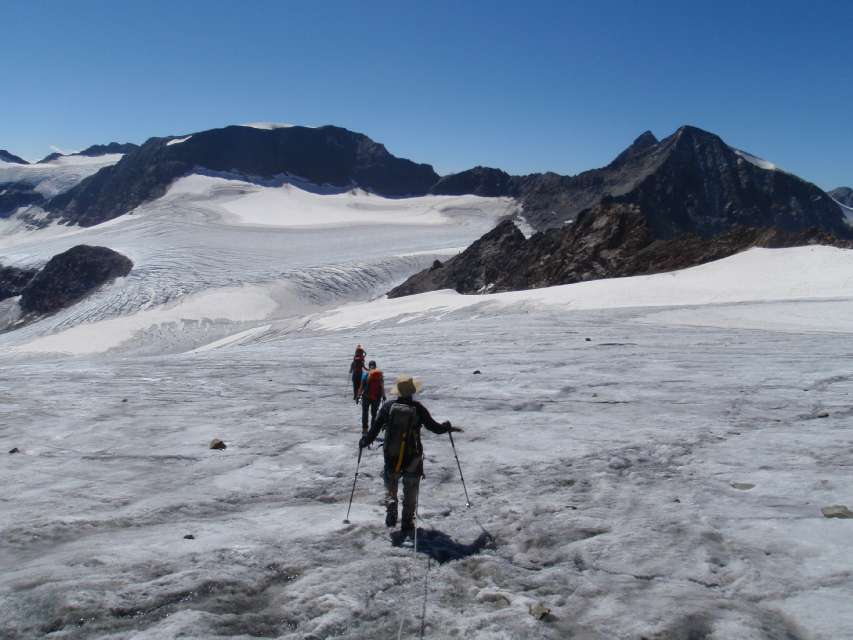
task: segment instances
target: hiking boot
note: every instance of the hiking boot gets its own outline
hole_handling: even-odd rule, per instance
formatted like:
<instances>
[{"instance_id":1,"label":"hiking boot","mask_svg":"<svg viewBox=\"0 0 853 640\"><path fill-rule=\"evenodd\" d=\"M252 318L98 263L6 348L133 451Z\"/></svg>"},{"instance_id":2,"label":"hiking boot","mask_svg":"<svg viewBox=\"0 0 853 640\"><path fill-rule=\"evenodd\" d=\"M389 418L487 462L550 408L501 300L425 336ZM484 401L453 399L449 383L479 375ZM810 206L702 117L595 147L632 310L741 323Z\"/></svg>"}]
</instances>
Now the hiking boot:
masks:
<instances>
[{"instance_id":1,"label":"hiking boot","mask_svg":"<svg viewBox=\"0 0 853 640\"><path fill-rule=\"evenodd\" d=\"M387 508L386 512L385 525L388 527L394 527L397 522L397 506L395 503L392 508L391 504Z\"/></svg>"},{"instance_id":2,"label":"hiking boot","mask_svg":"<svg viewBox=\"0 0 853 640\"><path fill-rule=\"evenodd\" d=\"M405 537L413 537L415 532L415 526L413 521L404 520L401 524L400 533Z\"/></svg>"}]
</instances>

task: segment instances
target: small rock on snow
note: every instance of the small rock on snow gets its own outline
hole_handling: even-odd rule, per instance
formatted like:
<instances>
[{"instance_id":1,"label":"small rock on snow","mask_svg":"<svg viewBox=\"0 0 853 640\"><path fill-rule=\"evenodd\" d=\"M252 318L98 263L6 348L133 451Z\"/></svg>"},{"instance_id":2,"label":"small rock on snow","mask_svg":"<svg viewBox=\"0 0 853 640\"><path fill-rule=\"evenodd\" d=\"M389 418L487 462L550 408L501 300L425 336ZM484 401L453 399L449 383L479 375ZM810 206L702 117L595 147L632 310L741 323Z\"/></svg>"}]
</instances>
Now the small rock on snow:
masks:
<instances>
[{"instance_id":1,"label":"small rock on snow","mask_svg":"<svg viewBox=\"0 0 853 640\"><path fill-rule=\"evenodd\" d=\"M473 375L480 375L481 373L481 371L479 370L475 370L473 373Z\"/></svg>"},{"instance_id":2,"label":"small rock on snow","mask_svg":"<svg viewBox=\"0 0 853 640\"><path fill-rule=\"evenodd\" d=\"M215 437L211 442L209 446L210 449L223 450L227 448L225 443L221 440Z\"/></svg>"},{"instance_id":3,"label":"small rock on snow","mask_svg":"<svg viewBox=\"0 0 853 640\"><path fill-rule=\"evenodd\" d=\"M15 447L9 451L9 454L13 454L20 453L20 452L19 448Z\"/></svg>"},{"instance_id":4,"label":"small rock on snow","mask_svg":"<svg viewBox=\"0 0 853 640\"><path fill-rule=\"evenodd\" d=\"M825 418L829 417L829 413L825 411L823 411L816 414L817 419L818 418Z\"/></svg>"},{"instance_id":5,"label":"small rock on snow","mask_svg":"<svg viewBox=\"0 0 853 640\"><path fill-rule=\"evenodd\" d=\"M821 510L824 517L829 518L844 518L846 519L853 518L853 513L844 505L831 505L822 508Z\"/></svg>"},{"instance_id":6,"label":"small rock on snow","mask_svg":"<svg viewBox=\"0 0 853 640\"><path fill-rule=\"evenodd\" d=\"M542 620L549 616L551 612L550 608L546 607L542 602L529 606L529 612L532 616L538 620Z\"/></svg>"},{"instance_id":7,"label":"small rock on snow","mask_svg":"<svg viewBox=\"0 0 853 640\"><path fill-rule=\"evenodd\" d=\"M731 484L732 488L744 491L749 490L755 487L755 485L751 483L746 483L732 482Z\"/></svg>"},{"instance_id":8,"label":"small rock on snow","mask_svg":"<svg viewBox=\"0 0 853 640\"><path fill-rule=\"evenodd\" d=\"M620 457L614 457L610 459L608 466L612 469L616 470L620 470L625 469L631 466L630 460Z\"/></svg>"},{"instance_id":9,"label":"small rock on snow","mask_svg":"<svg viewBox=\"0 0 853 640\"><path fill-rule=\"evenodd\" d=\"M185 539L188 540L194 540L195 538L195 536L191 534L188 534L182 537Z\"/></svg>"}]
</instances>

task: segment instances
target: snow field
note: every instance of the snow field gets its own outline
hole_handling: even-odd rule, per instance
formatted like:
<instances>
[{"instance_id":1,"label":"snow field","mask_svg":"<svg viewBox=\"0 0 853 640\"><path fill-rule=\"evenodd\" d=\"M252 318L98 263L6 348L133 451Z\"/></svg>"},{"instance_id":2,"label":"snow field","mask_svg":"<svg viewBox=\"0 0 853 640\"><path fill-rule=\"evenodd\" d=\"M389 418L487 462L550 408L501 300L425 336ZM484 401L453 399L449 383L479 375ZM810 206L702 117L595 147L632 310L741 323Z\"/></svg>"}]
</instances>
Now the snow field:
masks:
<instances>
[{"instance_id":1,"label":"snow field","mask_svg":"<svg viewBox=\"0 0 853 640\"><path fill-rule=\"evenodd\" d=\"M445 292L396 300L374 299L415 270L480 236L514 205L505 201L441 199L386 200L359 193L336 194L282 180L259 184L211 175L185 177L162 198L116 220L87 230L54 229L2 239L3 263L37 264L79 242L108 245L135 260L132 274L62 313L0 336L0 439L9 451L0 478L0 627L10 638L342 638L379 638L418 637L427 567L425 637L512 640L529 638L819 640L852 636L850 520L822 518L821 506L853 503L849 432L852 380L843 335L848 332L853 263L848 252L822 247L755 251L680 272L473 298ZM404 372L424 380L422 399L436 418L466 428L454 439L474 506L468 511L448 438L424 432L426 466L420 500L421 554L392 546L383 523L380 451L365 451L349 525L343 525L356 459L361 409L352 403L347 366L358 341L380 364L389 382ZM538 604L552 611L541 621L528 612ZM229 445L223 452L207 448L215 436Z\"/></svg>"},{"instance_id":2,"label":"snow field","mask_svg":"<svg viewBox=\"0 0 853 640\"><path fill-rule=\"evenodd\" d=\"M402 614L405 636L417 638L426 556L390 546L382 520L381 453L366 452L349 526L342 525L354 470L359 408L350 402L346 368L352 344L359 339L391 378L406 371L425 380L423 399L434 415L466 428L455 440L474 506L469 513L447 438L425 433L426 471L420 506L423 548L446 563L431 562L427 608L427 637L527 638L678 638L701 633L710 638L834 638L853 625L836 603L850 597L849 521L822 519L820 506L853 501L847 437L853 382L833 336L655 326L636 322L642 312L521 313L380 326L361 332L299 333L261 344L170 357L34 360L1 370L3 440L23 449L0 473L10 492L6 498L0 559L8 568L0 580L3 626L26 638L52 629L69 638L254 636L275 637L394 637ZM476 548L480 530L473 515L496 537L494 548ZM552 618L538 622L527 611L536 602L551 608ZM225 452L205 448L213 436L228 442ZM51 388L47 398L24 392L32 388Z\"/></svg>"}]
</instances>

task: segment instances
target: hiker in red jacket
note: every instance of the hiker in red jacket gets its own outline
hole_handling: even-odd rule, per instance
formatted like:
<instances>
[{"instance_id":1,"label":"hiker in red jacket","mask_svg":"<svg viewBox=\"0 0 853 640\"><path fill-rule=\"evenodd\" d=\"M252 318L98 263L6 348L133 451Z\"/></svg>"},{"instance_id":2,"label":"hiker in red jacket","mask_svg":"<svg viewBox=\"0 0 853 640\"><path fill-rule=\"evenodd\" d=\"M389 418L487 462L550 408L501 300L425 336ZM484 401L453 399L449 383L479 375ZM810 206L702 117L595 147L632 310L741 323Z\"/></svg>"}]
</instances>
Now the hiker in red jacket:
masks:
<instances>
[{"instance_id":1,"label":"hiker in red jacket","mask_svg":"<svg viewBox=\"0 0 853 640\"><path fill-rule=\"evenodd\" d=\"M368 429L368 414L370 414L370 427L374 422L381 403L385 401L385 392L383 372L377 368L376 362L371 360L368 365L368 371L363 375L360 393L362 408L362 431L363 435L367 433Z\"/></svg>"},{"instance_id":2,"label":"hiker in red jacket","mask_svg":"<svg viewBox=\"0 0 853 640\"><path fill-rule=\"evenodd\" d=\"M353 397L356 404L359 400L359 393L366 355L366 351L363 349L361 344L358 344L355 351L354 357L349 370L353 386Z\"/></svg>"}]
</instances>

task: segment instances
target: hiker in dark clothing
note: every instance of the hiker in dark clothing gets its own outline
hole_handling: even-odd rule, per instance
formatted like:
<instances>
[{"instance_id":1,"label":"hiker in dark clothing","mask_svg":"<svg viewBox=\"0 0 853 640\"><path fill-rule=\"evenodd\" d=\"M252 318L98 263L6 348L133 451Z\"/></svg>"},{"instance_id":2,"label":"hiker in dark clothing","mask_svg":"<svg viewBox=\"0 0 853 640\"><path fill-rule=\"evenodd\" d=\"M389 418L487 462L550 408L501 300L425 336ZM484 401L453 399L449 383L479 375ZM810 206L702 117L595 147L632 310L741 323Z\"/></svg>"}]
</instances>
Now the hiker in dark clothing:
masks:
<instances>
[{"instance_id":1,"label":"hiker in dark clothing","mask_svg":"<svg viewBox=\"0 0 853 640\"><path fill-rule=\"evenodd\" d=\"M423 452L420 434L421 426L437 434L442 434L451 431L461 432L462 428L452 427L448 420L440 424L433 419L427 409L412 397L420 388L420 384L408 376L400 376L394 388L399 398L384 403L368 433L360 439L359 446L363 448L370 445L376 438L381 430L385 428L384 453L384 471L383 475L386 491L386 526L392 527L396 525L398 512L398 487L401 476L403 481L403 502L401 531L410 536L414 531L420 480L423 475Z\"/></svg>"},{"instance_id":2,"label":"hiker in dark clothing","mask_svg":"<svg viewBox=\"0 0 853 640\"><path fill-rule=\"evenodd\" d=\"M362 409L362 435L366 434L368 430L368 417L370 414L370 426L374 424L380 405L385 399L384 377L382 371L378 369L375 361L371 360L368 365L368 370L363 374L359 394L361 399Z\"/></svg>"},{"instance_id":3,"label":"hiker in dark clothing","mask_svg":"<svg viewBox=\"0 0 853 640\"><path fill-rule=\"evenodd\" d=\"M353 386L353 397L356 404L359 400L359 388L360 388L366 353L361 344L358 344L355 351L354 357L349 370Z\"/></svg>"}]
</instances>

